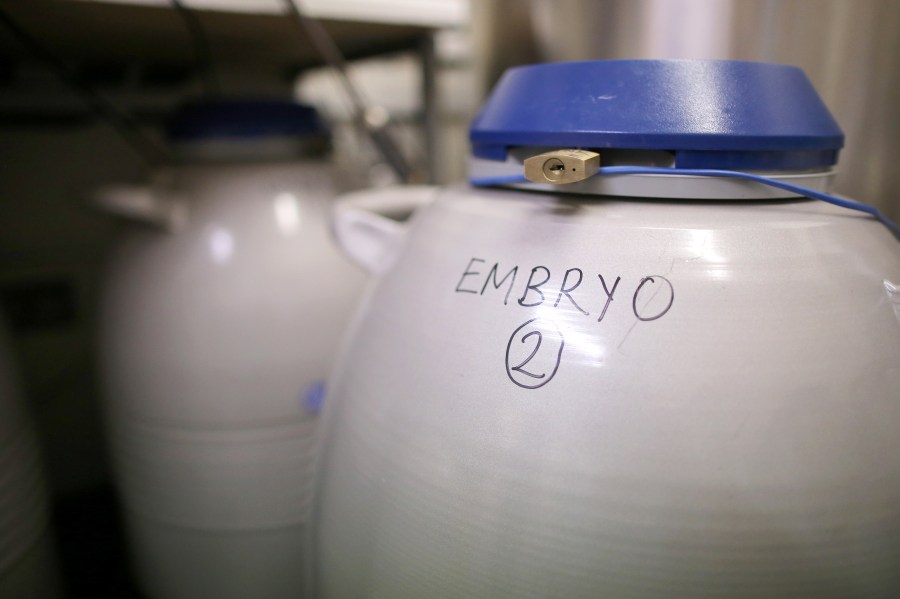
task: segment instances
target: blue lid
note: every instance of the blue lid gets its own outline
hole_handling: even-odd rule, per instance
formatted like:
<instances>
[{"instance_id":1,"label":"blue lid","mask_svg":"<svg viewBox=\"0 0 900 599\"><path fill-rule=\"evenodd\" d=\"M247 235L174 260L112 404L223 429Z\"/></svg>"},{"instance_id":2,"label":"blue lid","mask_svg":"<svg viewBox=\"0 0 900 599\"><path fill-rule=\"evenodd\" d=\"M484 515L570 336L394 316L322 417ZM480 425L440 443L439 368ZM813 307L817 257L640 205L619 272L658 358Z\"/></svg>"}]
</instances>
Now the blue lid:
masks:
<instances>
[{"instance_id":1,"label":"blue lid","mask_svg":"<svg viewBox=\"0 0 900 599\"><path fill-rule=\"evenodd\" d=\"M533 65L509 69L500 80L469 131L475 157L505 161L508 147L519 146L664 150L675 152L675 168L704 168L797 170L824 168L835 164L844 138L841 130L803 72L795 66L736 61L689 60L616 60Z\"/></svg>"},{"instance_id":2,"label":"blue lid","mask_svg":"<svg viewBox=\"0 0 900 599\"><path fill-rule=\"evenodd\" d=\"M175 142L226 140L248 141L268 137L298 137L327 134L327 128L314 108L288 100L276 99L216 99L185 104L175 114L168 124L167 131L168 138Z\"/></svg>"}]
</instances>

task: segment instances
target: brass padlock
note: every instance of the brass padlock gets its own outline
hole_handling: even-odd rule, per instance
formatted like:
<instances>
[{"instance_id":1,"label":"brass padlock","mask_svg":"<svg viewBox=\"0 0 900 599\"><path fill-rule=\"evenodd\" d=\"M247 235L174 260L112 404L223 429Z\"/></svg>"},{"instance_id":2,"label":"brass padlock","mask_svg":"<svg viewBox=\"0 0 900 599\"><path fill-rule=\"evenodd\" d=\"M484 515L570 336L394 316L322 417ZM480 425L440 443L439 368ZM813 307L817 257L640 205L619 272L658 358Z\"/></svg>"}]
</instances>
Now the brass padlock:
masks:
<instances>
[{"instance_id":1,"label":"brass padlock","mask_svg":"<svg viewBox=\"0 0 900 599\"><path fill-rule=\"evenodd\" d=\"M562 149L544 153L528 158L524 162L524 177L530 181L537 183L565 184L581 181L593 175L599 170L600 162L600 155L595 152L577 149Z\"/></svg>"}]
</instances>

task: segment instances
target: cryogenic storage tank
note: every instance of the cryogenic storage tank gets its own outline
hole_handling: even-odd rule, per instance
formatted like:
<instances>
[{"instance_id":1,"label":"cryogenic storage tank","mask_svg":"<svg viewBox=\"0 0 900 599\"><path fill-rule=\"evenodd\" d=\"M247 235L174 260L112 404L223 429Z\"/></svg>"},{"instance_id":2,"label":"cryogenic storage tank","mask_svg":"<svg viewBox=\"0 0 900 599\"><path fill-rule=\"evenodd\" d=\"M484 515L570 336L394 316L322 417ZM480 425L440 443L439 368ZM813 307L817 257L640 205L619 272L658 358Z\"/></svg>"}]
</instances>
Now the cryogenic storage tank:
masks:
<instances>
[{"instance_id":1,"label":"cryogenic storage tank","mask_svg":"<svg viewBox=\"0 0 900 599\"><path fill-rule=\"evenodd\" d=\"M328 369L366 277L334 247L327 228L332 199L337 192L336 174L322 155L325 131L313 109L286 102L219 101L184 108L170 127L169 138L182 160L144 188L108 188L96 194L101 206L139 221L117 249L108 272L102 307L101 358L106 393L108 426L136 569L142 588L150 597L301 597L307 558L303 537L308 519L318 411Z\"/></svg>"},{"instance_id":2,"label":"cryogenic storage tank","mask_svg":"<svg viewBox=\"0 0 900 599\"><path fill-rule=\"evenodd\" d=\"M844 136L800 69L781 65L722 61L599 61L513 68L503 77L472 127L471 184L445 189L403 227L383 217L389 204L402 202L383 190L349 196L340 203L335 228L348 251L382 273L334 378L326 408L314 530L317 598L371 597L586 597L899 597L900 579L900 247L889 222L871 208L826 193ZM382 253L363 251L380 223Z\"/></svg>"}]
</instances>

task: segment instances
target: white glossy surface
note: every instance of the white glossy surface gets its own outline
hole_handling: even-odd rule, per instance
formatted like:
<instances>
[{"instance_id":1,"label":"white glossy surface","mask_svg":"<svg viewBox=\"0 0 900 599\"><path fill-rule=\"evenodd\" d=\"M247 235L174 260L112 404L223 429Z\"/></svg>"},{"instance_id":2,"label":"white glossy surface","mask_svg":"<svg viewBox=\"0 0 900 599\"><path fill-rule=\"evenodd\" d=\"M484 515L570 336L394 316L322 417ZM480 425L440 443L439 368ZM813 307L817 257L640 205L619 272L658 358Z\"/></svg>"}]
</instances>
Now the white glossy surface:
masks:
<instances>
[{"instance_id":1,"label":"white glossy surface","mask_svg":"<svg viewBox=\"0 0 900 599\"><path fill-rule=\"evenodd\" d=\"M464 0L416 0L414 4L406 0L381 0L377 3L372 3L365 0L305 0L302 6L310 15L318 18L381 23L401 23L435 28L461 26L467 23L469 12L468 2ZM278 0L183 0L185 5L193 9L260 14L282 14L285 10L284 4ZM90 1L170 7L169 0L82 0Z\"/></svg>"},{"instance_id":2,"label":"white glossy surface","mask_svg":"<svg viewBox=\"0 0 900 599\"><path fill-rule=\"evenodd\" d=\"M307 521L312 493L313 469L317 421L313 420L251 429L184 430L171 427L154 427L129 419L118 419L111 428L115 436L112 441L113 453L119 466L121 493L130 510L157 521L194 529L241 531L296 525Z\"/></svg>"},{"instance_id":3,"label":"white glossy surface","mask_svg":"<svg viewBox=\"0 0 900 599\"><path fill-rule=\"evenodd\" d=\"M342 195L335 203L332 229L335 238L347 255L370 273L380 274L391 266L402 248L406 229L404 222L418 209L432 202L439 192L439 188L428 186L406 186L399 187L360 191Z\"/></svg>"},{"instance_id":4,"label":"white glossy surface","mask_svg":"<svg viewBox=\"0 0 900 599\"><path fill-rule=\"evenodd\" d=\"M185 166L171 173L167 186L154 191L161 204L179 208L180 219L167 221L169 228L135 227L113 259L104 296L101 353L108 403L108 422L120 493L124 501L136 566L145 592L152 597L246 597L248 587L261 597L303 597L303 529L308 518L318 415L316 388L324 382L349 318L365 282L365 273L342 255L329 238L328 221L335 189L334 173L326 162Z\"/></svg>"},{"instance_id":5,"label":"white glossy surface","mask_svg":"<svg viewBox=\"0 0 900 599\"><path fill-rule=\"evenodd\" d=\"M456 188L415 217L406 247L370 298L332 383L316 506L317 596L324 599L366 597L900 597L900 317L886 281L900 282L900 246L882 226L865 216L810 200L761 202L673 202ZM540 295L525 288L533 269L542 266L551 274Z\"/></svg>"},{"instance_id":6,"label":"white glossy surface","mask_svg":"<svg viewBox=\"0 0 900 599\"><path fill-rule=\"evenodd\" d=\"M195 530L164 524L132 513L126 518L130 536L138 542L134 545L136 574L143 590L151 597L304 597L304 586L308 585L305 526L267 528L243 531Z\"/></svg>"},{"instance_id":7,"label":"white glossy surface","mask_svg":"<svg viewBox=\"0 0 900 599\"><path fill-rule=\"evenodd\" d=\"M110 269L104 301L103 361L114 410L148 422L175 424L182 427L259 426L311 419L303 404L308 386L324 378L364 282L363 272L347 260L330 242L327 221L335 186L327 163L290 163L274 166L183 167L171 184L169 194L187 206L186 224L174 231L135 230L119 248Z\"/></svg>"}]
</instances>

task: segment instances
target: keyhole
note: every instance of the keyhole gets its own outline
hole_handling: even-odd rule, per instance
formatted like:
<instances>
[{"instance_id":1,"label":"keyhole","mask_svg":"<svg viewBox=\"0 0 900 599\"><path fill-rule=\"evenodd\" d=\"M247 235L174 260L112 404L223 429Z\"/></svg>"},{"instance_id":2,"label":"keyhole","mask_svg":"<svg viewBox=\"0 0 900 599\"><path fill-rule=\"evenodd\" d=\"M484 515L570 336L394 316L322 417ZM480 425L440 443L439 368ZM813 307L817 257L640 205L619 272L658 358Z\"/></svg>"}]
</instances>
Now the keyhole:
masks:
<instances>
[{"instance_id":1,"label":"keyhole","mask_svg":"<svg viewBox=\"0 0 900 599\"><path fill-rule=\"evenodd\" d=\"M544 162L542 170L544 175L548 180L555 181L563 177L565 173L565 165L559 158L551 158Z\"/></svg>"}]
</instances>

